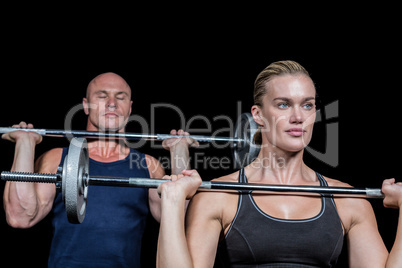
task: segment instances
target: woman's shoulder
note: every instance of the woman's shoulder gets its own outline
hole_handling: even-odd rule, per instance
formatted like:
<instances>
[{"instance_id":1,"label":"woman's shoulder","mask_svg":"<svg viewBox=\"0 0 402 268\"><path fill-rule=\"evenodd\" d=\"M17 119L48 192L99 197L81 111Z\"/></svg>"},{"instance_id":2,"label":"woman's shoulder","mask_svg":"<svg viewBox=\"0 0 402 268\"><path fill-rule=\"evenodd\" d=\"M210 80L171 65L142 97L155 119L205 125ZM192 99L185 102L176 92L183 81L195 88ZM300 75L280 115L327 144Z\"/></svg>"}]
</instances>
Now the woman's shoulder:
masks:
<instances>
[{"instance_id":1,"label":"woman's shoulder","mask_svg":"<svg viewBox=\"0 0 402 268\"><path fill-rule=\"evenodd\" d=\"M226 175L216 178L210 181L214 181L231 182L238 182L239 180L239 171L236 171L236 172Z\"/></svg>"},{"instance_id":2,"label":"woman's shoulder","mask_svg":"<svg viewBox=\"0 0 402 268\"><path fill-rule=\"evenodd\" d=\"M238 202L239 195L237 191L229 192L225 191L214 190L210 191L200 191L195 194L192 198L190 202L189 207L187 211L187 215L188 219L200 217L212 220L212 221L217 220L221 226L226 226L233 218L236 213ZM232 173L212 180L210 181L223 182L231 182L235 183L238 181L239 171Z\"/></svg>"},{"instance_id":3,"label":"woman's shoulder","mask_svg":"<svg viewBox=\"0 0 402 268\"><path fill-rule=\"evenodd\" d=\"M221 206L217 204L226 204L224 203L233 201L232 199L237 197L238 193L236 192L217 191L211 190L213 191L201 191L197 192L195 196L192 198L192 202L195 201L195 202L206 203L214 207L221 207ZM227 175L212 179L211 181L214 182L231 182L235 183L238 182L239 171L235 172Z\"/></svg>"},{"instance_id":4,"label":"woman's shoulder","mask_svg":"<svg viewBox=\"0 0 402 268\"><path fill-rule=\"evenodd\" d=\"M329 186L334 187L352 187L351 185L347 183L340 180L327 177L328 176L321 175L327 182Z\"/></svg>"},{"instance_id":5,"label":"woman's shoulder","mask_svg":"<svg viewBox=\"0 0 402 268\"><path fill-rule=\"evenodd\" d=\"M339 196L341 198L337 198L338 196L334 196L334 200L336 204L337 210L340 216L346 232L347 233L353 225L357 222L361 222L367 219L372 218L373 212L372 206L369 201L365 198L361 198L358 196ZM339 180L330 178L323 176L327 182L329 186L334 187L352 187L350 184Z\"/></svg>"}]
</instances>

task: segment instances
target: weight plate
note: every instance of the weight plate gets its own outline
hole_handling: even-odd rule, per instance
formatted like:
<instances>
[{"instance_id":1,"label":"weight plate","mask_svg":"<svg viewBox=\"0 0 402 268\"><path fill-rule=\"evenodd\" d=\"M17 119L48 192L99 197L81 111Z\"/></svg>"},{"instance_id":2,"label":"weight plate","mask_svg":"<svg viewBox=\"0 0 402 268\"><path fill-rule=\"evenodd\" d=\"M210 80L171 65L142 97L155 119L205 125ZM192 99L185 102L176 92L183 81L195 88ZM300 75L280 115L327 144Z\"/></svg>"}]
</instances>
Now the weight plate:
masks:
<instances>
[{"instance_id":1,"label":"weight plate","mask_svg":"<svg viewBox=\"0 0 402 268\"><path fill-rule=\"evenodd\" d=\"M233 149L233 153L235 168L239 169L244 167L251 163L258 155L260 150L260 146L253 143L253 138L258 128L258 124L254 120L250 113L243 113L241 115L236 123L235 128L234 137L237 138L243 139L244 141L235 145Z\"/></svg>"},{"instance_id":2,"label":"weight plate","mask_svg":"<svg viewBox=\"0 0 402 268\"><path fill-rule=\"evenodd\" d=\"M68 154L65 159L63 164L62 179L62 194L65 205L68 221L71 223L80 223L84 220L86 209L86 205L88 190L88 184L86 180L88 179L88 172L89 160L87 144L86 140L83 138L73 138L70 143Z\"/></svg>"}]
</instances>

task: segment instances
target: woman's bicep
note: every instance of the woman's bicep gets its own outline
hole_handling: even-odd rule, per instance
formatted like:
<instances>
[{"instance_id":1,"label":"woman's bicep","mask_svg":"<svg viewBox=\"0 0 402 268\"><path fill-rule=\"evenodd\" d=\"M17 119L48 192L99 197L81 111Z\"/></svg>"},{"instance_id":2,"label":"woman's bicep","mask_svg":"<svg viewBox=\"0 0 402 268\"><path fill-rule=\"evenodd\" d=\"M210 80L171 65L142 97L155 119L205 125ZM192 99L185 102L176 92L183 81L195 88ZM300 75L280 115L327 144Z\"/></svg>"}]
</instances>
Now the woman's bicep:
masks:
<instances>
[{"instance_id":1,"label":"woman's bicep","mask_svg":"<svg viewBox=\"0 0 402 268\"><path fill-rule=\"evenodd\" d=\"M354 223L347 234L349 262L351 268L356 267L384 267L386 261L388 256L388 252L379 233L375 216L372 208L370 204L367 200L359 200L353 203L357 204L354 208Z\"/></svg>"},{"instance_id":2,"label":"woman's bicep","mask_svg":"<svg viewBox=\"0 0 402 268\"><path fill-rule=\"evenodd\" d=\"M186 216L186 237L190 254L194 265L194 267L213 267L220 235L222 228L220 217L221 204L217 199L217 195L213 193L198 193L191 201L188 208Z\"/></svg>"}]
</instances>

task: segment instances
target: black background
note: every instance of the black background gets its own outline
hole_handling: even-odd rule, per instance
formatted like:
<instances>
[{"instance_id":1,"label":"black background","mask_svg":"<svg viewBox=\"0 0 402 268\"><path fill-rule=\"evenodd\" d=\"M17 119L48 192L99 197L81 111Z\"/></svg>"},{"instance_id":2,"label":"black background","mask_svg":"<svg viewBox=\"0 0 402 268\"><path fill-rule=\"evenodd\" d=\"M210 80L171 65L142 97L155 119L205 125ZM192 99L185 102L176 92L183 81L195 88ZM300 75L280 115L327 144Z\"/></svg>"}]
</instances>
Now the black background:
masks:
<instances>
[{"instance_id":1,"label":"black background","mask_svg":"<svg viewBox=\"0 0 402 268\"><path fill-rule=\"evenodd\" d=\"M181 20L171 16L151 27L149 18L122 32L117 27L106 27L98 21L82 27L72 28L67 24L50 29L51 22L46 20L34 26L28 23L7 33L0 63L2 67L1 92L3 109L0 126L10 126L22 120L33 123L37 128L62 129L67 112L82 100L88 83L95 75L110 71L122 75L133 89L133 113L142 117L151 125L151 104L165 103L177 106L183 113L187 121L194 116L201 115L212 121L212 132L229 125L212 119L218 115L226 115L234 120L240 112L248 112L253 104L253 83L258 73L271 62L279 60L296 60L308 70L317 87L323 106L335 101L339 103L339 116L316 124L311 147L325 153L325 126L330 123L339 123L339 164L334 168L305 153L305 162L323 175L347 182L354 186L380 188L383 179L394 177L401 182L400 159L400 89L400 59L399 37L395 36L396 24L391 20L378 23L374 15L357 19L345 24L341 13L328 25L317 20L310 24L294 21L290 27L268 21L260 23L258 29L242 24L247 20L240 15L237 23L206 24L209 20L207 15L199 16L196 24L186 25L191 15ZM0 235L2 243L1 261L13 260L13 267L22 267L28 263L45 268L51 238L49 218L28 230L13 229L7 225L3 209L0 215ZM398 211L383 208L381 200L370 200L375 210L380 232L388 249L392 248L397 222ZM182 128L177 113L167 110L156 110L154 128L156 133L167 133L173 128ZM158 224L151 220L145 238L144 265L153 267ZM1 155L0 170L10 170L13 158L14 144L0 140ZM36 150L37 156L54 147L69 146L66 139L46 137ZM210 157L232 156L230 148L217 149L207 148L191 151L193 156L196 151ZM216 170L199 166L198 170L205 180L231 173L233 169ZM152 148L150 143L139 149L157 158L169 155L165 150ZM74 129L85 129L85 116L81 113L74 118L73 125ZM193 122L192 128L206 128L202 121ZM127 131L139 132L138 125L128 125ZM346 267L344 252L338 267ZM272 32L272 28L280 29L281 35Z\"/></svg>"}]
</instances>

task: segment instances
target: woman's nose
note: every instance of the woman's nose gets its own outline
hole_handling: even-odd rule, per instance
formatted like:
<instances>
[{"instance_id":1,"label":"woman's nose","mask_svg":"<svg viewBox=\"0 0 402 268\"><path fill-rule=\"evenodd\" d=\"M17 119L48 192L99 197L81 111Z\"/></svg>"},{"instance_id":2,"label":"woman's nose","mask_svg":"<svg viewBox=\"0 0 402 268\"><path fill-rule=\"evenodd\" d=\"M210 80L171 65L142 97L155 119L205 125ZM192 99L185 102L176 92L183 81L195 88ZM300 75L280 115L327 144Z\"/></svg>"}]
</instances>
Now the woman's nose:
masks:
<instances>
[{"instance_id":1,"label":"woman's nose","mask_svg":"<svg viewBox=\"0 0 402 268\"><path fill-rule=\"evenodd\" d=\"M303 123L303 116L301 111L299 107L294 107L292 114L290 118L290 122L295 124L299 124Z\"/></svg>"}]
</instances>

